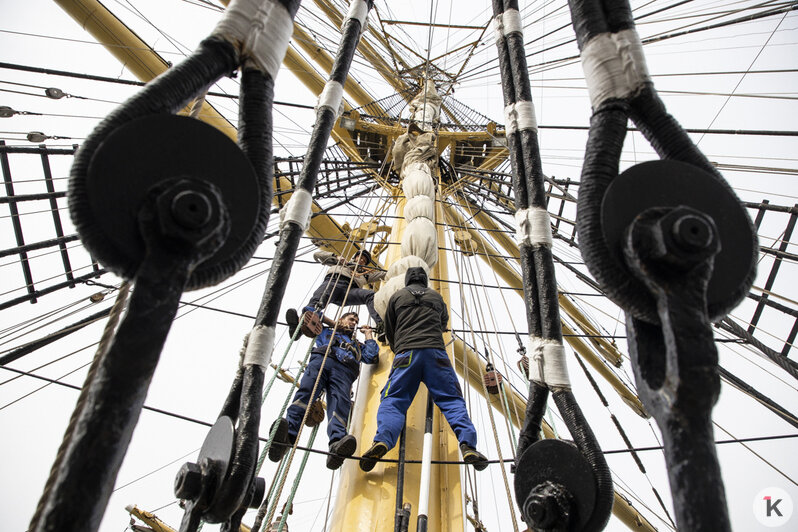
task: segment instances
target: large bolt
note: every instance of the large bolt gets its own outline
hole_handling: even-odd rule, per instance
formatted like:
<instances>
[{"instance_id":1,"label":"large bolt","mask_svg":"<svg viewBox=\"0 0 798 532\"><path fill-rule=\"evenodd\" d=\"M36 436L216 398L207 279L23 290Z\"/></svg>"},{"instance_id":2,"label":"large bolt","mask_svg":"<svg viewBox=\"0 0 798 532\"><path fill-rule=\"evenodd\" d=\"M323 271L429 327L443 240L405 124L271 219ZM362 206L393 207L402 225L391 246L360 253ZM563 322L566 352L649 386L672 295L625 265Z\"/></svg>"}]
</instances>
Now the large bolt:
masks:
<instances>
[{"instance_id":1,"label":"large bolt","mask_svg":"<svg viewBox=\"0 0 798 532\"><path fill-rule=\"evenodd\" d=\"M567 528L570 516L568 496L563 487L547 481L533 489L527 497L524 503L523 510L524 519L532 529L538 529Z\"/></svg>"},{"instance_id":2,"label":"large bolt","mask_svg":"<svg viewBox=\"0 0 798 532\"><path fill-rule=\"evenodd\" d=\"M194 463L188 462L182 466L175 479L174 489L174 493L177 498L182 499L195 500L199 495L202 488L202 474L200 466Z\"/></svg>"},{"instance_id":3,"label":"large bolt","mask_svg":"<svg viewBox=\"0 0 798 532\"><path fill-rule=\"evenodd\" d=\"M209 222L212 215L212 206L208 198L201 192L190 190L185 190L177 193L172 200L171 205L171 212L176 222L183 227L187 229L199 229Z\"/></svg>"},{"instance_id":4,"label":"large bolt","mask_svg":"<svg viewBox=\"0 0 798 532\"><path fill-rule=\"evenodd\" d=\"M159 225L160 234L167 238L181 241L185 244L207 248L203 253L209 256L222 245L229 231L230 221L219 190L210 182L188 178L173 178L152 188L152 194L156 195L155 204L155 215Z\"/></svg>"},{"instance_id":5,"label":"large bolt","mask_svg":"<svg viewBox=\"0 0 798 532\"><path fill-rule=\"evenodd\" d=\"M674 242L681 248L686 251L700 251L706 249L712 244L713 236L713 230L705 218L694 214L684 214L674 221L671 229Z\"/></svg>"}]
</instances>

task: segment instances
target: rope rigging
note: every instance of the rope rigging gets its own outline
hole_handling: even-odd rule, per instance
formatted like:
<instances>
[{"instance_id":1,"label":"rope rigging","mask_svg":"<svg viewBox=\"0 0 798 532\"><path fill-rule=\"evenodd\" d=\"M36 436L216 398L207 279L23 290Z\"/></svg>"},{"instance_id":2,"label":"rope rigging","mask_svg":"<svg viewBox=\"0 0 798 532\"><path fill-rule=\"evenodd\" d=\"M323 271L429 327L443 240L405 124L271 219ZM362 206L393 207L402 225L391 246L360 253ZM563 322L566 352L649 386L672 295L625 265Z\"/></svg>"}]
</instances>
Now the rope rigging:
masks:
<instances>
[{"instance_id":1,"label":"rope rigging","mask_svg":"<svg viewBox=\"0 0 798 532\"><path fill-rule=\"evenodd\" d=\"M528 382L525 376L515 369L515 361L509 359L513 357L513 349L504 345L505 338L509 338L509 335L526 334L534 329L527 327L528 331L523 331L524 327L518 327L512 320L515 303L507 301L504 297L504 289L518 290L507 285L505 281L501 281L497 274L496 268L492 267L495 282L489 281L490 272L483 272L482 267L477 265L477 261L469 261L468 256L461 246L461 240L455 240L455 232L472 227L487 241L491 241L494 236L501 237L514 230L514 225L508 215L512 216L514 209L511 210L512 202L514 195L510 190L511 183L508 178L512 174L507 170L498 174L489 173L492 171L479 168L471 168L462 165L454 166L453 174L462 179L467 176L473 177L472 182L459 184L459 188L446 191L446 198L458 198L457 201L447 201L441 198L436 198L438 207L443 209L450 206L462 215L466 223L453 223L446 215L433 224L435 228L441 227L445 232L439 234L448 235L448 245L440 244L435 248L439 251L448 251L450 256L454 253L458 280L442 276L438 279L433 278L429 280L441 283L441 286L449 286L453 283L460 284L461 312L456 317L462 324L458 323L459 327L452 323L450 331L455 335L468 336L468 342L463 341L464 345L473 352L481 362L481 366L475 369L481 374L486 361L492 363L496 371L504 375L505 380L500 389L499 401L502 406L497 408L505 415L506 434L501 434L495 440L511 441L515 438L514 429L508 421L507 416L519 417L519 403L514 401L511 393L518 390L513 389L519 381ZM551 257L554 265L561 264L566 268L561 269L566 275L561 275L558 267L558 276L573 284L565 284L560 293L570 296L579 295L574 302L587 317L587 322L596 328L597 334L585 333L579 322L567 317L563 318L565 326L570 327L570 331L564 328L560 339L578 338L592 339L611 339L626 340L626 334L616 334L616 331L610 332L607 328L612 329L612 325L620 322L611 310L607 310L599 304L592 305L584 299L579 298L590 296L601 296L604 292L587 273L582 260L571 260L576 256L568 247L575 248L577 244L576 234L572 228L575 221L575 213L574 202L576 201L577 191L582 192L584 180L571 180L567 182L563 179L549 178L544 176L544 183L549 184L549 190L545 192L546 199L543 203L543 207L548 201L548 210L550 214L553 236L562 244L556 252L552 248ZM347 164L332 158L331 166L327 166L326 158L317 170L319 175L314 186L308 190L318 205L322 207L321 211L313 213L314 217L321 215L330 215L329 219L337 223L339 218L354 219L360 221L364 220L375 221L380 224L392 223L395 217L379 211L390 203L396 201L398 194L391 192L398 183L398 167L395 172L389 161L389 156L375 163L355 163ZM334 23L321 16L316 12L303 8L300 14L303 19L300 24L314 38L306 44L319 46L321 50L330 50L337 41L335 36L340 36L338 26ZM480 518L488 524L493 509L488 502L487 507L484 492L480 501L480 487L476 482L477 475L473 474L467 466L465 469L468 481L466 492L469 499L468 513L473 514L466 517L478 531L481 525ZM454 64L462 65L456 76L458 80L465 79L466 83L462 85L463 90L468 84L476 85L476 78L473 73L474 66L465 71L466 65L475 63L472 59L478 57L480 52L486 47L487 43L483 42L470 47L470 44L464 41L456 42L449 42L447 34L446 39L448 49L459 47L462 43L465 46L462 51L447 57L446 61L450 61ZM285 199L299 190L306 190L301 186L297 187L294 182L304 171L303 165L306 158L293 157L280 161L275 157L275 175L281 175L291 182L291 187L279 189L275 196L283 194ZM374 29L380 28L375 24L370 29L371 33L367 34L368 42L374 45L378 54L387 51L385 55L386 63L393 63L394 71L398 68L403 68L402 63L415 61L409 51L401 50L394 52L390 46L375 38L376 33ZM792 341L788 336L789 329L783 332L781 327L768 330L769 326L766 321L759 325L752 321L758 330L756 334L763 340L767 341L767 345L759 339L759 346L772 350L778 357L778 352L781 348L781 343L777 350L769 346L778 344L769 341L773 338L777 338L786 345L791 345ZM263 318L266 312L263 308L259 308L258 316L253 316L246 312L238 312L224 308L214 308L205 303L180 300L179 306L193 307L194 311L201 308L206 309L218 314L224 313L233 316L243 317L254 320L257 325ZM763 297L758 291L748 295L756 303L755 297L759 296L767 308L779 310L782 315L794 317L793 301L784 301L780 299L776 301L771 301L772 294L768 293L768 297ZM271 520L275 527L282 526L284 531L288 520L297 519L296 515L290 517L290 501L281 511L276 498L268 497L268 501L272 502L273 508L267 511L273 516L279 514L278 518ZM439 43L433 42L431 28L427 41L427 51L419 57L424 60L426 70L435 73L430 76L445 76L445 69L439 69L434 60L430 60L431 56L437 54L429 52ZM319 237L315 235L308 237L304 236L300 237L313 239L315 243L320 243L335 246L340 249L355 241L348 228L340 238ZM477 252L482 254L490 266L495 266L494 261L502 259L511 264L518 264L516 256L507 249L506 252L493 253ZM740 341L745 343L745 349L750 350L754 342L758 341L752 333L748 335L749 341L743 337L741 331L724 333L724 337L715 341ZM294 148L291 141L287 143L283 142L288 131L278 128L273 129L275 150L282 146L283 152ZM399 114L401 108L407 104L406 100L398 91L396 97L392 96L385 100L384 107L388 109L398 109L395 114ZM447 109L442 109L442 114L452 121L451 128L455 129L461 125L456 124L456 117L462 116L454 105L455 100L444 97L444 105L452 105L455 109L452 113ZM484 155L484 149L476 145L472 146L464 146L463 155L469 157L478 157ZM668 6L661 8L658 3L652 3L654 11L646 13L647 20L654 20L654 14L674 9L675 5ZM478 220L474 220L476 216L483 213L496 224L496 228L489 228L480 225ZM372 170L383 178L390 186L378 184L373 187L368 186ZM360 145L364 148L376 149L385 146L370 138L363 138ZM526 29L531 28L533 24L539 21L530 22L532 16L537 15L537 13L522 13L521 26ZM363 68L371 68L370 76L374 76L377 72L370 61L354 59L353 63ZM292 452L310 449L310 453L319 453L329 456L331 454L321 450L311 449L312 441L308 446L297 445L293 447ZM614 451L603 451L607 454L623 452L630 453L647 449L647 448L636 448L627 442L627 448ZM706 13L687 22L691 24L701 26L707 26ZM276 220L272 220L267 229L267 236L277 236L280 232L277 228ZM378 208L369 210L370 206L364 202L376 198L383 201ZM735 324L741 323L743 328L748 327L751 322L741 316L734 319ZM462 465L463 461L443 460L435 460L431 463L445 465L458 463ZM279 312L280 300L273 299L270 304L270 311ZM755 171L766 173L772 173L776 168L760 167L750 167ZM510 327L506 327L506 321L499 317L502 311L501 306L505 307L503 311L508 315L511 321ZM465 369L464 374L469 371L473 372L475 368L470 366L472 361L464 358L463 362ZM209 95L230 100L238 97L233 95L217 94L209 93ZM269 438L258 438L259 441L266 443L268 449L274 435L270 430ZM16 259L20 251L28 248L18 247L10 251L9 255ZM790 253L785 251L780 257L786 261L796 261ZM447 82L442 85L446 90L446 97L456 84ZM57 248L50 244L47 251L47 255L57 256ZM553 19L545 18L553 13L543 11L540 15L540 21L544 20L548 23ZM413 464L420 463L413 456L409 456L403 461L407 464ZM375 123L395 124L397 122L389 121L384 119L374 118ZM565 5L559 5L554 7L561 15L565 15ZM83 273L93 266L83 266L83 270L79 267L72 269L78 273ZM493 464L503 464L507 460L503 460L500 453L498 460L489 460ZM23 220L32 219L31 212L25 212L20 215ZM86 279L76 279L77 284L86 284L85 281L90 281L93 277L86 276ZM271 364L275 369L275 377L282 368L283 364ZM340 146L336 145L331 150L337 150L341 158L345 158L344 151L340 151ZM391 459L381 457L380 461L390 465L396 462ZM474 401L473 410L484 409L483 405ZM293 259L288 267L290 269L297 263L311 261L304 261ZM608 367L608 371L622 373L605 362L601 362ZM369 238L363 240L357 239L359 247L363 248ZM297 220L302 217L297 215L294 223L288 222L287 226L300 225ZM377 186L383 186L382 194L373 194ZM504 509L499 510L498 505L495 513L505 515L509 513ZM57 281L57 276L47 277L47 282L51 283ZM400 27L401 34L410 38L411 34ZM704 129L695 128L688 130L697 132L708 131L710 128ZM483 392L487 391L486 384L474 384L478 388L482 387ZM391 246L386 238L384 250L390 251ZM444 190L449 184L438 183L439 190ZM537 126L541 129L554 129L559 126ZM492 412L490 416L490 423L484 422L484 428L489 424L494 425ZM358 79L371 82L368 76L362 76L358 75ZM280 466L281 475L290 473L287 469ZM478 19L487 17L479 14L468 13ZM275 319L273 326L282 326L283 322ZM638 129L626 127L626 132L638 132ZM716 168L725 170L724 163L717 163ZM373 245L381 245L377 238L371 239ZM583 287L586 283L590 287L588 290L580 290L577 286ZM557 200L561 201L560 213L557 214ZM430 28L439 22L430 18ZM295 103L294 107L307 108L312 107ZM746 204L752 212L759 207ZM69 252L73 253L77 246L68 246ZM471 206L465 207L461 201L471 202ZM300 481L300 476L296 476L294 481L296 486ZM581 363L583 354L579 353L576 358ZM497 492L494 496L500 501L503 497ZM393 105L397 107L390 107L387 101L392 98ZM510 508L513 512L512 495L510 495ZM663 34L675 33L675 30L663 31ZM291 161L297 165L288 169L288 165ZM522 267L519 271L516 265L516 273L525 273ZM506 449L502 448L499 452L507 456ZM471 398L467 397L470 410L472 407ZM73 325L69 325L64 328L65 332L71 329ZM300 370L296 375L297 382L302 374ZM772 249L771 255L778 253L779 249ZM442 35L438 34L436 40L443 41ZM284 252L290 254L290 249L280 248ZM276 269L280 259L276 258L274 262ZM596 290L596 294L585 294L591 290ZM502 303L498 303L497 294L502 298ZM296 119L297 124L304 123L302 119ZM276 213L278 209L272 208L270 214ZM20 289L25 290L25 284L20 283ZM593 344L586 342L591 349L595 349ZM12 267L18 262L10 262L8 266ZM299 244L294 252L298 257ZM37 259L45 255L38 255L30 259ZM271 386L268 384L264 386L267 392ZM405 81L410 80L408 76L402 75ZM31 330L34 325L28 325L26 330ZM59 288L55 290L62 293L67 292ZM278 335L275 344L282 341ZM769 231L773 234L777 233L771 227ZM261 253L265 257L269 257L270 253ZM311 282L303 278L300 283ZM493 465L490 470L498 474ZM327 505L330 501L331 495L326 498ZM378 112L373 112L374 117L380 116ZM37 284L44 281L34 278ZM307 300L308 294L304 294L303 301ZM762 130L749 130L746 132L766 131ZM289 395L295 389L289 385L290 390ZM297 279L292 279L290 283L297 283ZM631 379L627 377L625 383L630 383ZM424 39L419 41L422 49ZM766 248L762 248L762 253L767 253ZM487 273L489 278L484 278L483 273ZM776 406L776 411L785 409ZM16 201L22 201L21 197L16 197ZM497 484L496 491L501 492L500 488ZM320 24L324 25L321 29L316 27ZM485 30L488 25L479 26ZM470 78L468 74L463 78L463 73L470 73ZM458 85L456 90L461 91L461 86ZM498 292L491 290L491 288L498 288ZM377 17L382 25L382 17ZM280 105L275 100L272 105ZM332 121L338 123L337 116ZM784 242L789 242L790 238L785 238ZM778 309L777 305L782 305L783 309ZM495 455L492 448L489 454ZM638 16L636 20L640 21L642 17ZM662 18L661 23L669 19ZM298 145L302 145L302 141L297 141ZM307 171L312 171L311 164ZM282 257L282 255L275 254L275 257ZM490 403L485 403L490 410ZM332 515L328 510L326 516ZM393 39L387 36L386 41ZM477 413L472 415L480 415L484 412ZM10 354L11 350L2 354ZM349 460L357 460L356 456ZM62 239L58 244L65 243ZM327 144L325 139L321 144ZM257 275L262 275L266 272L261 272ZM526 390L521 394L526 396ZM651 507L657 507L652 502ZM394 21L398 18L391 16ZM509 525L504 521L503 526ZM536 69L533 64L531 70ZM723 94L722 90L716 94ZM794 133L785 131L780 133ZM16 180L17 184L23 180ZM515 452L515 445L511 451ZM408 450L408 454L415 451ZM372 15L372 22L375 22L374 18ZM36 295L41 295L37 290ZM46 213L46 209L40 212ZM293 371L293 365L289 368ZM662 446L656 449L662 450ZM786 469L784 473L790 473ZM548 28L554 27L549 24ZM405 39L406 42L414 43ZM278 170L277 164L281 165ZM732 326L726 325L727 329ZM663 94L668 92L662 90ZM516 527L515 518L513 522ZM545 87L546 83L540 86ZM491 285L486 284L487 280ZM773 374L774 378L779 377ZM218 10L218 6L213 6ZM559 30L554 30L551 34ZM349 80L350 85L353 80ZM479 121L474 121L475 125ZM363 168L362 173L359 168ZM481 208L476 206L481 204ZM774 244L774 248L779 247ZM744 350L734 350L739 351L744 352ZM236 401L231 399L231 403ZM270 524L267 519L266 524ZM711 94L707 91L706 95ZM774 295L779 296L778 292ZM20 298L19 302L24 301ZM287 285L287 276L285 280ZM746 440L744 438L738 441ZM277 485L273 484L275 489ZM567 23L564 28L568 27ZM426 55L426 59L422 56ZM365 225L365 221L361 226ZM528 57L534 54L529 54Z\"/></svg>"},{"instance_id":2,"label":"rope rigging","mask_svg":"<svg viewBox=\"0 0 798 532\"><path fill-rule=\"evenodd\" d=\"M532 103L517 2L494 2L494 19L507 123L507 138L512 166L521 267L523 275L529 334L529 351L534 360L530 364L530 389L524 426L519 440L517 469L523 467L523 472L516 470L516 488L525 520L531 526L536 526L542 517L540 507L570 488L562 476L555 481L565 483L551 493L539 493L535 491L552 489L537 482L551 482L544 476L535 481L528 464L534 464L536 454L544 442L538 442L541 421L549 390L563 415L580 452L592 471L597 496L593 507L584 508L579 527L588 530L601 530L608 521L612 504L612 480L597 441L575 401L566 372L557 300L557 290L551 253L551 226L546 205L534 110ZM570 513L563 509L553 522L567 524ZM584 504L578 498L576 504Z\"/></svg>"}]
</instances>

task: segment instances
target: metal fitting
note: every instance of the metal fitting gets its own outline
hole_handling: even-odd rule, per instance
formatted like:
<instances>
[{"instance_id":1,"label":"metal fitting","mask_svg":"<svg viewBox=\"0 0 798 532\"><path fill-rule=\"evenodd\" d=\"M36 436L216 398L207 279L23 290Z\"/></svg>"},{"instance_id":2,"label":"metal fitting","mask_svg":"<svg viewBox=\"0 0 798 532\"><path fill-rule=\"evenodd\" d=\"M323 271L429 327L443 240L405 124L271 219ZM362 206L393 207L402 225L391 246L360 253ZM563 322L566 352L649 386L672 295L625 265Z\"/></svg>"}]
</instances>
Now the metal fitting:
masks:
<instances>
[{"instance_id":1,"label":"metal fitting","mask_svg":"<svg viewBox=\"0 0 798 532\"><path fill-rule=\"evenodd\" d=\"M533 529L552 530L567 529L570 521L571 508L570 497L566 489L558 484L547 481L534 487L523 504L523 513L525 522Z\"/></svg>"},{"instance_id":2,"label":"metal fitting","mask_svg":"<svg viewBox=\"0 0 798 532\"><path fill-rule=\"evenodd\" d=\"M174 493L177 498L182 499L196 499L199 495L202 489L202 472L200 466L191 462L186 462L181 468L176 476L174 486Z\"/></svg>"},{"instance_id":3,"label":"metal fitting","mask_svg":"<svg viewBox=\"0 0 798 532\"><path fill-rule=\"evenodd\" d=\"M691 213L682 214L672 222L671 230L671 234L675 243L685 251L691 252L705 250L711 246L714 236L714 228L712 222L704 215L699 215Z\"/></svg>"},{"instance_id":4,"label":"metal fitting","mask_svg":"<svg viewBox=\"0 0 798 532\"><path fill-rule=\"evenodd\" d=\"M182 240L188 243L198 244L217 232L227 221L227 215L220 192L216 186L204 180L182 178L177 180L157 197L156 206L161 232L165 236Z\"/></svg>"}]
</instances>

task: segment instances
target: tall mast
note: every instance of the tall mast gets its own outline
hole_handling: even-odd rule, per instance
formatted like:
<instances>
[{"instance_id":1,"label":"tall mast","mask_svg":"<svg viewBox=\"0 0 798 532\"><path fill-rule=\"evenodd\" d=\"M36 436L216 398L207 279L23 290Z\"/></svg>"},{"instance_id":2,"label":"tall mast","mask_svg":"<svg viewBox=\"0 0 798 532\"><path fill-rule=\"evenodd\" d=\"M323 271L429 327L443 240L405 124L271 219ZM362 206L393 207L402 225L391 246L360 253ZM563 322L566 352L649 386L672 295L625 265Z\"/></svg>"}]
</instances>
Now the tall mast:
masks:
<instances>
[{"instance_id":1,"label":"tall mast","mask_svg":"<svg viewBox=\"0 0 798 532\"><path fill-rule=\"evenodd\" d=\"M343 467L332 522L334 531L369 530L390 530L394 520L398 479L398 463L381 463L370 473L361 472L356 461L350 461ZM459 465L437 465L432 469L429 488L428 531L463 530L463 516ZM389 376L393 355L389 347L383 346L380 352L380 362L376 369L363 371L352 417L350 432L358 439L360 452L368 447L376 431L376 416L383 387ZM402 197L396 207L397 220L392 229L386 266L419 258L419 248L434 249L433 255L422 257L427 264L432 263L431 276L437 279L448 279L448 271L445 252L439 243L444 241L443 226L439 224L427 235L431 241L414 249L407 239L411 232L416 239L419 235L405 217L408 198ZM420 459L426 415L427 391L422 385L407 413L405 441L409 459ZM459 461L458 441L436 408L433 418L433 460ZM440 100L432 87L429 93L425 90L414 99L410 107L419 110L411 118L421 125L431 125L439 114ZM404 468L403 501L411 504L411 523L416 522L421 478L421 465L408 463ZM406 190L414 172L428 173L437 182L437 144L433 143L434 158L417 162L396 160ZM404 272L388 279L376 299L387 300L391 293L403 285ZM396 142L413 144L426 134L416 129L401 136ZM447 306L450 302L447 283L433 282L431 286L440 292ZM429 215L442 220L441 204L436 202ZM384 458L396 460L398 456L398 445ZM446 345L451 345L451 332L445 334ZM405 152L394 150L394 156L404 157ZM448 353L454 364L453 351ZM431 181L430 193L435 194Z\"/></svg>"}]
</instances>

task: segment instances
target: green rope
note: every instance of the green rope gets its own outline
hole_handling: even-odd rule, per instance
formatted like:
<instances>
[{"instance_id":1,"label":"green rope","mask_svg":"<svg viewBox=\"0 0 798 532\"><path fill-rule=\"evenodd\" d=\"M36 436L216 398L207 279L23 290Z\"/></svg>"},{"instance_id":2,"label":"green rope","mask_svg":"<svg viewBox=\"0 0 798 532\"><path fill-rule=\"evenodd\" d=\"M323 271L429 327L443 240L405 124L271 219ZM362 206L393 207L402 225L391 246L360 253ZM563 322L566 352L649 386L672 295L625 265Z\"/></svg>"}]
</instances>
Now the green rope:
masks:
<instances>
[{"instance_id":1,"label":"green rope","mask_svg":"<svg viewBox=\"0 0 798 532\"><path fill-rule=\"evenodd\" d=\"M277 532L282 532L288 515L289 513L302 476L310 454L310 451L305 451L301 464L293 483L291 491L287 499L278 527ZM309 438L308 447L312 447L314 441L318 431L320 424L317 424L313 429Z\"/></svg>"},{"instance_id":2,"label":"green rope","mask_svg":"<svg viewBox=\"0 0 798 532\"><path fill-rule=\"evenodd\" d=\"M286 348L280 361L276 366L277 366L274 373L267 384L264 391L262 401L264 403L277 376L286 359L291 348L299 336L301 332L301 328L298 326L295 331L293 336L290 340ZM311 347L313 344L311 341Z\"/></svg>"},{"instance_id":3,"label":"green rope","mask_svg":"<svg viewBox=\"0 0 798 532\"><path fill-rule=\"evenodd\" d=\"M276 504L276 502L273 498L278 482L276 481L287 474L287 467L288 462L286 453L282 458L278 466L278 470L275 474L274 479L271 485L268 493L264 501L271 501L271 504ZM260 517L261 520L258 524L258 528L263 527L263 519L266 514L266 510L271 508L266 507Z\"/></svg>"},{"instance_id":4,"label":"green rope","mask_svg":"<svg viewBox=\"0 0 798 532\"><path fill-rule=\"evenodd\" d=\"M552 408L549 406L547 406L546 413L547 420L553 432L555 438L559 439L558 432L554 423L554 416ZM542 428L541 433L542 435Z\"/></svg>"},{"instance_id":5,"label":"green rope","mask_svg":"<svg viewBox=\"0 0 798 532\"><path fill-rule=\"evenodd\" d=\"M259 457L256 467L256 474L259 472L267 454L273 442L278 425L276 422L270 432L269 437ZM306 367L314 344L312 341L306 352L295 379L298 380ZM293 385L284 402L279 414L278 419L282 418L288 407L290 400L294 393ZM269 384L269 389L286 357L287 351L282 359ZM265 402L266 395L269 391L268 388L262 402Z\"/></svg>"}]
</instances>

